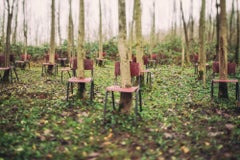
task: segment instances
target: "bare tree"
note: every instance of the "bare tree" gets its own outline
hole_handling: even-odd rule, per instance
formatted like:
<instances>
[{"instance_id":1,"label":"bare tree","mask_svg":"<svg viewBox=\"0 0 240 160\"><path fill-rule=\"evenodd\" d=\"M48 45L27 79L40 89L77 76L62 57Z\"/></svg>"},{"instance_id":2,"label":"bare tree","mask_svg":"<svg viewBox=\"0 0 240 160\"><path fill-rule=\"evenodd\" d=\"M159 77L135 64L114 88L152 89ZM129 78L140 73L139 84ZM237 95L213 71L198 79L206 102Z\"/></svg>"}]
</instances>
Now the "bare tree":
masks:
<instances>
[{"instance_id":1,"label":"bare tree","mask_svg":"<svg viewBox=\"0 0 240 160\"><path fill-rule=\"evenodd\" d=\"M27 52L28 38L28 27L26 19L27 14L26 9L26 5L27 5L25 0L23 0L23 13L24 17L23 26L24 40L24 61L28 60L27 59Z\"/></svg>"},{"instance_id":2,"label":"bare tree","mask_svg":"<svg viewBox=\"0 0 240 160\"><path fill-rule=\"evenodd\" d=\"M129 64L130 58L127 53L126 28L126 14L125 9L126 11L125 4L125 0L118 0L118 6L119 32L118 45L118 49L120 57L120 61L121 79L121 87L125 88L131 86L131 83L130 66ZM120 97L120 101L119 104L121 112L129 112L130 108L132 104L132 94L130 93L121 93Z\"/></svg>"},{"instance_id":3,"label":"bare tree","mask_svg":"<svg viewBox=\"0 0 240 160\"><path fill-rule=\"evenodd\" d=\"M16 1L16 6L15 19L14 17L15 21L15 24L13 33L12 38L12 43L15 44L16 44L17 35L18 21L18 15L19 1Z\"/></svg>"},{"instance_id":4,"label":"bare tree","mask_svg":"<svg viewBox=\"0 0 240 160\"><path fill-rule=\"evenodd\" d=\"M227 66L228 62L227 55L227 21L226 4L226 0L220 0L220 10L221 8L220 17L220 39L219 56L219 73L220 79L224 79L223 80L227 79L228 74L227 70L228 72ZM220 83L219 86L219 92L218 96L221 98L228 98L228 90L227 83Z\"/></svg>"},{"instance_id":5,"label":"bare tree","mask_svg":"<svg viewBox=\"0 0 240 160\"><path fill-rule=\"evenodd\" d=\"M99 0L99 47L98 58L102 59L103 57L103 42L102 27L102 11L101 0Z\"/></svg>"},{"instance_id":6,"label":"bare tree","mask_svg":"<svg viewBox=\"0 0 240 160\"><path fill-rule=\"evenodd\" d=\"M79 2L80 7L79 18L78 38L78 42L77 59L77 74L76 72L78 78L83 78L85 77L84 72L84 65L85 53L84 49L85 31L85 19L84 4L84 0L80 0ZM85 85L84 83L80 83L78 87L79 87L78 92L79 97L82 98L84 97L85 93Z\"/></svg>"},{"instance_id":7,"label":"bare tree","mask_svg":"<svg viewBox=\"0 0 240 160\"><path fill-rule=\"evenodd\" d=\"M205 27L206 29L205 24L205 12L206 4L206 0L202 0L202 4L201 8L200 17L199 34L199 47L200 45L199 52L199 79L202 80L203 80L203 84L205 87L206 83L206 61L205 44Z\"/></svg>"},{"instance_id":8,"label":"bare tree","mask_svg":"<svg viewBox=\"0 0 240 160\"><path fill-rule=\"evenodd\" d=\"M60 46L62 44L62 40L61 27L61 19L60 15L61 11L61 2L63 1L59 1L58 4L58 32L59 42Z\"/></svg>"},{"instance_id":9,"label":"bare tree","mask_svg":"<svg viewBox=\"0 0 240 160\"><path fill-rule=\"evenodd\" d=\"M185 55L186 59L186 63L189 64L190 60L189 55L189 43L188 30L187 25L185 19L184 13L182 5L182 0L180 2L180 7L182 18L183 25L184 29L185 41L186 47L185 51L186 55L185 53L186 57Z\"/></svg>"},{"instance_id":10,"label":"bare tree","mask_svg":"<svg viewBox=\"0 0 240 160\"><path fill-rule=\"evenodd\" d=\"M239 64L239 47L240 43L239 45L240 41L240 20L239 16L240 12L239 14L239 9L238 4L239 6L238 0L236 0L237 8L237 20L236 24L237 32L237 38L236 36L237 40L236 43L235 56L235 60L236 64Z\"/></svg>"},{"instance_id":11,"label":"bare tree","mask_svg":"<svg viewBox=\"0 0 240 160\"><path fill-rule=\"evenodd\" d=\"M74 34L73 36L74 32L74 27L72 15L72 0L67 1L69 2L69 10L68 25L68 58L69 58L73 56L74 48Z\"/></svg>"},{"instance_id":12,"label":"bare tree","mask_svg":"<svg viewBox=\"0 0 240 160\"><path fill-rule=\"evenodd\" d=\"M55 0L52 0L51 11L51 30L50 45L50 51L49 58L49 62L53 64L55 63Z\"/></svg>"}]
</instances>

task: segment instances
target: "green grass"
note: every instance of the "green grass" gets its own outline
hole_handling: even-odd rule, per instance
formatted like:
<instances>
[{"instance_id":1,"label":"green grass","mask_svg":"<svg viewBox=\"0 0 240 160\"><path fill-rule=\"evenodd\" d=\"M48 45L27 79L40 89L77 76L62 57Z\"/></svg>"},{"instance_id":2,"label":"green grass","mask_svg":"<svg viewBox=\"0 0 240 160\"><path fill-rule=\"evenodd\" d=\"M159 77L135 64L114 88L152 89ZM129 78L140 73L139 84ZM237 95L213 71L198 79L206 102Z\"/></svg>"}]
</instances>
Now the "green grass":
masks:
<instances>
[{"instance_id":1,"label":"green grass","mask_svg":"<svg viewBox=\"0 0 240 160\"><path fill-rule=\"evenodd\" d=\"M210 79L208 79L206 87L202 87L201 82L197 81L192 67L182 69L178 66L160 66L152 70L153 74L153 80L152 89L145 85L143 89L143 110L141 117L136 126L133 126L134 114L127 115L107 114L107 123L103 125L103 111L105 91L105 87L112 84L114 79L113 72L113 65L110 64L102 68L96 67L94 71L95 87L95 98L93 104L88 101L88 93L86 99L82 100L75 98L69 102L66 102L66 83L67 75L65 74L65 82L61 83L60 76L41 76L41 67L34 67L29 70L17 70L21 81L8 84L0 85L0 159L118 159L203 159L240 159L240 119L239 110L236 106L234 91L234 87L229 87L229 100L217 99L217 84L215 90L215 95L212 101L210 97ZM87 93L90 87L87 84ZM108 108L112 107L109 101Z\"/></svg>"}]
</instances>

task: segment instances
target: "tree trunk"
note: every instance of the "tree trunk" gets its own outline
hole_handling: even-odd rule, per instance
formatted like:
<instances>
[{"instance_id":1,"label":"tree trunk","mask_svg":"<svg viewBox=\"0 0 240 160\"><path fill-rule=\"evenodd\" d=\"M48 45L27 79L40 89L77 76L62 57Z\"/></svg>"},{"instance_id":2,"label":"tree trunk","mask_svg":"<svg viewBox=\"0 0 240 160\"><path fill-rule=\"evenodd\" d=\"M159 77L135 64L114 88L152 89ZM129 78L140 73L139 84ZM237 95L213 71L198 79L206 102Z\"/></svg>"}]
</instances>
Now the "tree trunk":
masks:
<instances>
[{"instance_id":1,"label":"tree trunk","mask_svg":"<svg viewBox=\"0 0 240 160\"><path fill-rule=\"evenodd\" d=\"M24 61L28 60L27 59L27 51L28 39L27 35L28 31L28 28L26 20L26 14L27 16L26 9L26 2L27 1L23 0L23 14L24 18L23 22L23 26L24 40L24 52L23 50L24 54Z\"/></svg>"},{"instance_id":2,"label":"tree trunk","mask_svg":"<svg viewBox=\"0 0 240 160\"><path fill-rule=\"evenodd\" d=\"M144 70L143 55L143 46L142 29L142 16L141 5L141 1L139 0L134 0L134 5L135 17L134 15L135 19L135 24L136 40L136 54L137 62L139 63L140 67L140 71L143 70Z\"/></svg>"},{"instance_id":3,"label":"tree trunk","mask_svg":"<svg viewBox=\"0 0 240 160\"><path fill-rule=\"evenodd\" d=\"M75 56L73 56L74 48L74 39L73 32L74 34L73 29L74 29L73 25L72 10L72 0L69 0L69 10L68 25L68 57L70 60L70 58Z\"/></svg>"},{"instance_id":4,"label":"tree trunk","mask_svg":"<svg viewBox=\"0 0 240 160\"><path fill-rule=\"evenodd\" d=\"M230 18L229 27L229 35L228 44L231 48L232 44L232 39L234 31L233 24L234 20L233 22L234 18L235 9L234 6L234 0L232 0L232 6Z\"/></svg>"},{"instance_id":5,"label":"tree trunk","mask_svg":"<svg viewBox=\"0 0 240 160\"><path fill-rule=\"evenodd\" d=\"M150 55L152 55L153 51L153 48L155 44L155 0L153 2L152 20L151 34L150 47L150 53L149 51ZM149 56L151 57L153 56Z\"/></svg>"},{"instance_id":6,"label":"tree trunk","mask_svg":"<svg viewBox=\"0 0 240 160\"><path fill-rule=\"evenodd\" d=\"M202 0L202 5L200 14L200 18L199 33L199 47L200 45L199 52L199 79L203 81L203 86L206 86L206 59L205 46L204 41L205 43L205 16L206 0Z\"/></svg>"},{"instance_id":7,"label":"tree trunk","mask_svg":"<svg viewBox=\"0 0 240 160\"><path fill-rule=\"evenodd\" d=\"M9 57L11 50L10 52L11 48L11 42L10 44L11 32L12 21L14 6L15 0L12 1L12 3L11 5L9 0L6 0L7 4L7 8L8 16L7 22L6 41L5 54L4 52L5 60L4 65L5 67L9 67L10 65ZM4 72L3 80L5 81L9 81L9 70L8 70Z\"/></svg>"},{"instance_id":8,"label":"tree trunk","mask_svg":"<svg viewBox=\"0 0 240 160\"><path fill-rule=\"evenodd\" d=\"M58 29L59 41L59 45L63 44L62 43L62 39L61 30L61 26L60 23L61 25L60 20L61 4L61 1L59 1L58 4Z\"/></svg>"},{"instance_id":9,"label":"tree trunk","mask_svg":"<svg viewBox=\"0 0 240 160\"><path fill-rule=\"evenodd\" d=\"M55 62L55 0L52 0L51 13L51 31L50 44L50 48L49 63L50 63L54 64Z\"/></svg>"},{"instance_id":10,"label":"tree trunk","mask_svg":"<svg viewBox=\"0 0 240 160\"><path fill-rule=\"evenodd\" d=\"M18 21L18 10L19 6L18 8L19 4L18 2L20 1L17 1L16 4L15 20L14 33L13 31L12 42L14 44L16 44L17 39L17 35Z\"/></svg>"},{"instance_id":11,"label":"tree trunk","mask_svg":"<svg viewBox=\"0 0 240 160\"><path fill-rule=\"evenodd\" d=\"M220 40L220 18L219 11L220 3L219 5L217 0L216 1L216 7L217 11L216 18L216 36L217 40L216 47L216 59L214 59L218 61L219 59L219 54Z\"/></svg>"},{"instance_id":12,"label":"tree trunk","mask_svg":"<svg viewBox=\"0 0 240 160\"><path fill-rule=\"evenodd\" d=\"M190 41L193 41L194 39L194 26L193 11L193 0L191 0L190 11L190 16L189 20L190 26Z\"/></svg>"},{"instance_id":13,"label":"tree trunk","mask_svg":"<svg viewBox=\"0 0 240 160\"><path fill-rule=\"evenodd\" d=\"M220 0L220 6L221 10L220 15L220 39L219 56L219 69L220 79L227 79L228 74L227 71L228 71L227 66L228 61L227 56L227 22L226 5L226 0ZM220 83L219 86L219 98L228 98L228 90L227 83Z\"/></svg>"},{"instance_id":14,"label":"tree trunk","mask_svg":"<svg viewBox=\"0 0 240 160\"><path fill-rule=\"evenodd\" d=\"M101 0L99 0L99 51L98 58L102 59L103 57L103 43L102 28L102 13Z\"/></svg>"},{"instance_id":15,"label":"tree trunk","mask_svg":"<svg viewBox=\"0 0 240 160\"><path fill-rule=\"evenodd\" d=\"M239 50L240 36L240 24L239 13L238 0L236 0L237 8L237 23L236 21L237 27L236 25L237 31L237 38L236 36L237 40L236 45L235 56L235 60L236 64L239 64Z\"/></svg>"},{"instance_id":16,"label":"tree trunk","mask_svg":"<svg viewBox=\"0 0 240 160\"><path fill-rule=\"evenodd\" d=\"M121 87L125 88L127 87L131 87L131 83L130 66L129 62L130 60L130 56L129 58L127 53L126 34L126 19L125 4L125 0L118 0L118 4L119 22L119 34L118 45L118 49L120 56L120 62L121 80ZM126 93L121 93L120 97L119 108L121 112L129 112L132 104L132 94Z\"/></svg>"},{"instance_id":17,"label":"tree trunk","mask_svg":"<svg viewBox=\"0 0 240 160\"><path fill-rule=\"evenodd\" d=\"M182 4L182 0L180 2L180 7L182 16L182 20L184 29L185 40L186 46L185 53L186 57L185 55L186 59L186 63L189 64L190 63L189 50L189 44L188 31L187 26L184 15Z\"/></svg>"},{"instance_id":18,"label":"tree trunk","mask_svg":"<svg viewBox=\"0 0 240 160\"><path fill-rule=\"evenodd\" d=\"M85 29L84 25L85 23L84 17L85 19L84 10L84 0L80 0L79 6L80 4L79 21L78 38L78 42L77 65L77 77L80 78L84 78L84 60L85 56L84 49ZM86 84L82 83L78 86L78 92L79 98L84 98L85 94L85 85Z\"/></svg>"}]
</instances>

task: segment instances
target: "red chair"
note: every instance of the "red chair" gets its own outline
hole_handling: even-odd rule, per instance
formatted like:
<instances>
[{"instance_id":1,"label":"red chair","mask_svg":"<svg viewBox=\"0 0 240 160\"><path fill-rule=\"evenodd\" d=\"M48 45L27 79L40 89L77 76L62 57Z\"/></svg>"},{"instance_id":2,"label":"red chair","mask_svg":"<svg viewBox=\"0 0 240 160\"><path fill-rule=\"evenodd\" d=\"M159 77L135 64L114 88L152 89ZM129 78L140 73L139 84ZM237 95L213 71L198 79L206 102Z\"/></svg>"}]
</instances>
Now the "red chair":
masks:
<instances>
[{"instance_id":1,"label":"red chair","mask_svg":"<svg viewBox=\"0 0 240 160\"><path fill-rule=\"evenodd\" d=\"M94 97L94 87L93 70L93 60L87 59L85 59L84 62L84 70L87 70L91 72L91 77L85 78L81 78L75 77L75 76L68 79L67 88L67 102L69 98L69 89L71 85L71 91L73 95L73 84L76 83L78 84L83 83L90 83L91 87L90 85L90 99L91 103ZM76 67L76 68L73 68L76 70L77 69L77 63L77 59L73 59L75 60L75 65L74 67Z\"/></svg>"},{"instance_id":2,"label":"red chair","mask_svg":"<svg viewBox=\"0 0 240 160\"><path fill-rule=\"evenodd\" d=\"M219 72L219 62L218 61L214 61L212 65L212 69L213 73L212 74L214 78L216 73L218 74Z\"/></svg>"},{"instance_id":3,"label":"red chair","mask_svg":"<svg viewBox=\"0 0 240 160\"><path fill-rule=\"evenodd\" d=\"M229 63L228 64L228 74L231 75L235 76L236 72L236 63L231 62Z\"/></svg>"},{"instance_id":4,"label":"red chair","mask_svg":"<svg viewBox=\"0 0 240 160\"><path fill-rule=\"evenodd\" d=\"M138 109L138 103L140 103L140 113L142 110L142 102L140 86L140 69L139 64L135 62L131 62L130 64L130 68L131 76L132 78L136 77L138 81L138 85L136 86L132 86L127 88L123 88L118 85L108 86L106 89L105 97L104 112L104 123L106 120L107 105L108 97L108 93L111 92L112 98L112 104L113 110L116 110L115 105L115 101L114 92L127 93L135 93L135 110L134 108L135 116L135 121L136 123L136 118L138 114L139 116ZM120 75L120 64L121 63L117 62L115 64L115 70L114 75L115 73L115 78Z\"/></svg>"},{"instance_id":5,"label":"red chair","mask_svg":"<svg viewBox=\"0 0 240 160\"><path fill-rule=\"evenodd\" d=\"M58 73L58 67L57 63L51 64L53 63L49 63L49 54L45 54L44 58L45 60L44 64L43 62L42 65L42 75L43 77L44 73L49 73L50 68L54 68L55 72L55 75L59 74ZM58 54L55 54L55 62L58 58Z\"/></svg>"}]
</instances>

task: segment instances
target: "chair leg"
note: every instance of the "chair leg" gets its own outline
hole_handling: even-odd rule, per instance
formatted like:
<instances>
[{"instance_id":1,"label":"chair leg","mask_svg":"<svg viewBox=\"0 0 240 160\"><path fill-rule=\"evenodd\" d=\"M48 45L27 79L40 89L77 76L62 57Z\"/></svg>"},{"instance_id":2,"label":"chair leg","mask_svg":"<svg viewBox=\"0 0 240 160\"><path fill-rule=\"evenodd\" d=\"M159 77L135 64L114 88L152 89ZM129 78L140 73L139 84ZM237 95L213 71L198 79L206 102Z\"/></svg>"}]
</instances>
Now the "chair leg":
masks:
<instances>
[{"instance_id":1,"label":"chair leg","mask_svg":"<svg viewBox=\"0 0 240 160\"><path fill-rule=\"evenodd\" d=\"M138 109L138 94L139 94L137 90L135 93L135 98L136 96L135 101L135 112L134 123L135 125L137 121Z\"/></svg>"},{"instance_id":2,"label":"chair leg","mask_svg":"<svg viewBox=\"0 0 240 160\"><path fill-rule=\"evenodd\" d=\"M67 100L68 102L69 94L69 81L67 84Z\"/></svg>"},{"instance_id":3,"label":"chair leg","mask_svg":"<svg viewBox=\"0 0 240 160\"><path fill-rule=\"evenodd\" d=\"M90 101L92 102L93 101L94 89L94 82L92 80L91 84L90 93Z\"/></svg>"},{"instance_id":4,"label":"chair leg","mask_svg":"<svg viewBox=\"0 0 240 160\"><path fill-rule=\"evenodd\" d=\"M108 91L106 91L105 96L104 110L104 122L105 124L106 116L106 110L108 97Z\"/></svg>"},{"instance_id":5,"label":"chair leg","mask_svg":"<svg viewBox=\"0 0 240 160\"><path fill-rule=\"evenodd\" d=\"M139 100L140 106L139 104L140 108L140 112L142 112L142 100L141 89L139 89L138 93L139 91L138 95L139 93L138 97L139 95Z\"/></svg>"},{"instance_id":6,"label":"chair leg","mask_svg":"<svg viewBox=\"0 0 240 160\"><path fill-rule=\"evenodd\" d=\"M17 81L19 81L18 75L16 71L16 68L14 66L13 70L16 77Z\"/></svg>"},{"instance_id":7,"label":"chair leg","mask_svg":"<svg viewBox=\"0 0 240 160\"><path fill-rule=\"evenodd\" d=\"M61 81L63 84L63 71L61 71Z\"/></svg>"},{"instance_id":8,"label":"chair leg","mask_svg":"<svg viewBox=\"0 0 240 160\"><path fill-rule=\"evenodd\" d=\"M239 86L237 81L236 86L236 100L238 100L239 94Z\"/></svg>"},{"instance_id":9,"label":"chair leg","mask_svg":"<svg viewBox=\"0 0 240 160\"><path fill-rule=\"evenodd\" d=\"M213 89L214 85L213 87L214 84L212 80L211 85L211 98L213 98Z\"/></svg>"},{"instance_id":10,"label":"chair leg","mask_svg":"<svg viewBox=\"0 0 240 160\"><path fill-rule=\"evenodd\" d=\"M112 101L113 109L116 110L115 103L114 92L112 90Z\"/></svg>"}]
</instances>

